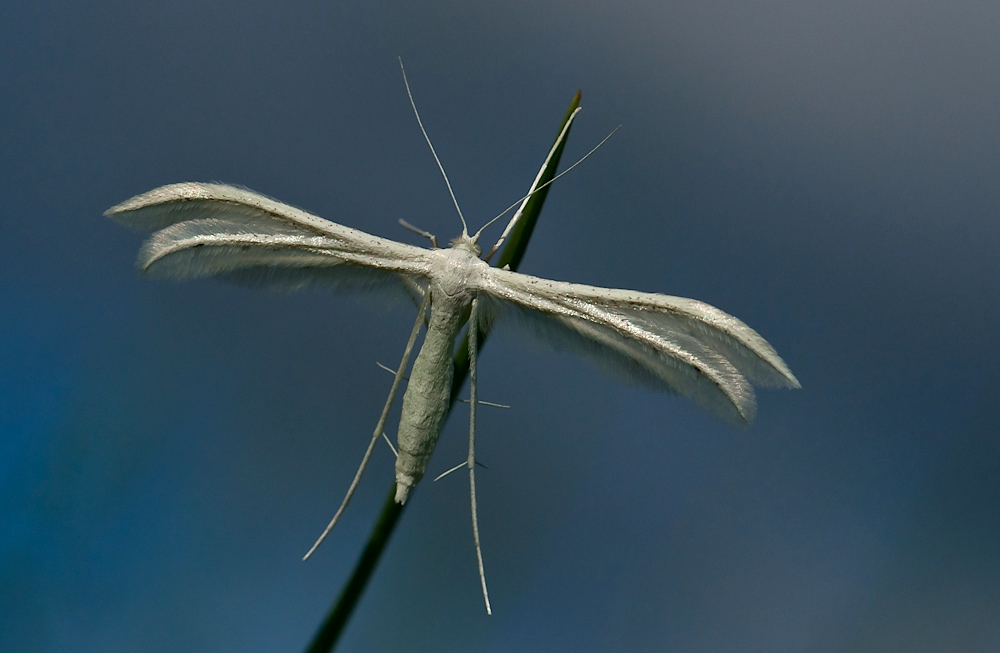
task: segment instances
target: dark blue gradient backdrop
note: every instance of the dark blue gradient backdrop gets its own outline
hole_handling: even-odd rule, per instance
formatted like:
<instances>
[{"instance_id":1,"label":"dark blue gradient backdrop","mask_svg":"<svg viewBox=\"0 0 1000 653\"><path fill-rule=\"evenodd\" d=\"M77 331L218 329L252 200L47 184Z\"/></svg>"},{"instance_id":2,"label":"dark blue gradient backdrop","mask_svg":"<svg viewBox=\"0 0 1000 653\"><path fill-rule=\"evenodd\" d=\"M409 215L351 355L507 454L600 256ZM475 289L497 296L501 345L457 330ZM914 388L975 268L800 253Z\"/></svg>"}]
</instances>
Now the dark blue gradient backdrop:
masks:
<instances>
[{"instance_id":1,"label":"dark blue gradient backdrop","mask_svg":"<svg viewBox=\"0 0 1000 653\"><path fill-rule=\"evenodd\" d=\"M573 357L547 351L517 331L495 334L480 359L481 397L514 406L480 413L480 523L495 615L485 616L476 575L464 474L420 486L345 636L343 650L534 651L1000 651L1000 345L1000 47L996 2L633 0L618 2L8 2L0 12L0 648L12 651L294 651L304 648L352 566L392 482L392 454L382 446L341 525L311 561L299 560L336 508L361 456L391 380L374 362L396 365L413 317L413 306L318 289L280 296L210 281L167 283L139 279L133 263L142 238L101 217L109 206L161 184L191 180L236 182L371 234L424 244L395 223L400 217L448 239L460 231L457 217L408 105L396 58L403 55L418 105L473 228L525 192L576 89L583 88L583 107L564 159L570 163L621 123L608 145L554 186L521 270L554 279L696 297L740 317L768 338L802 381L802 391L760 391L758 421L745 431L720 423L687 401L621 385ZM464 417L448 424L429 471L436 475L465 457Z\"/></svg>"}]
</instances>

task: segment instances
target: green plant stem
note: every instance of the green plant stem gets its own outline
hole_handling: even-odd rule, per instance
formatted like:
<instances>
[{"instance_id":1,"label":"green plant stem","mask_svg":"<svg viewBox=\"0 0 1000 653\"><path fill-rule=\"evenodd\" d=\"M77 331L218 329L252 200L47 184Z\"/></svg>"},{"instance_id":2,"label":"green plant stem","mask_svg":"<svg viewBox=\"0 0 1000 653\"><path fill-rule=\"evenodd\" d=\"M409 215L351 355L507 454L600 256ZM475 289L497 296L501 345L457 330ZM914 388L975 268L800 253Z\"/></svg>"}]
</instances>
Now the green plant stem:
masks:
<instances>
[{"instance_id":1,"label":"green plant stem","mask_svg":"<svg viewBox=\"0 0 1000 653\"><path fill-rule=\"evenodd\" d=\"M333 650L364 590L402 514L404 506L394 502L395 487L394 483L366 545L349 579L307 649L307 653L326 653ZM512 231L497 263L498 267L509 266L511 270L516 270L520 263L551 186L547 186L530 197L519 222ZM466 333L454 356L454 373L449 410L454 404L469 373L468 334ZM569 134L555 152L539 181L540 185L549 182L554 176ZM581 94L579 90L574 97L556 135L558 135L579 105ZM488 329L480 328L478 342L481 350L488 335Z\"/></svg>"},{"instance_id":2,"label":"green plant stem","mask_svg":"<svg viewBox=\"0 0 1000 653\"><path fill-rule=\"evenodd\" d=\"M324 653L332 651L340 635L343 631L369 580L385 547L388 543L405 505L394 502L395 490L395 483L386 498L380 515L350 578L307 649L307 653Z\"/></svg>"}]
</instances>

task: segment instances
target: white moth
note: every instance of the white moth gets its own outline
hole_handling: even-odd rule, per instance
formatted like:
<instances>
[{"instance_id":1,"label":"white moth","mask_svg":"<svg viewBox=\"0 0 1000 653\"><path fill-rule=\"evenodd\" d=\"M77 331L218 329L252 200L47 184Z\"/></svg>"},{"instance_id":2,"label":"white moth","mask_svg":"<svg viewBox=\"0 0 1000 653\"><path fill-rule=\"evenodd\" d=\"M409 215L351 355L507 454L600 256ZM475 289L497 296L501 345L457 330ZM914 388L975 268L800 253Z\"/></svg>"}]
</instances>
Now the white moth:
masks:
<instances>
[{"instance_id":1,"label":"white moth","mask_svg":"<svg viewBox=\"0 0 1000 653\"><path fill-rule=\"evenodd\" d=\"M138 254L138 268L149 276L182 279L209 276L287 289L322 283L374 289L396 287L420 300L417 318L380 419L357 473L338 511L306 557L315 550L347 506L379 438L422 323L427 325L425 338L410 372L397 435L396 502L402 504L425 473L448 410L453 373L452 358L456 338L468 314L470 366L470 441L468 459L474 540L486 610L491 611L485 579L476 513L474 433L477 402L477 325L510 316L526 321L541 337L556 346L586 355L625 379L684 395L732 422L750 424L756 411L752 384L798 388L799 382L771 346L755 331L736 318L700 301L651 293L595 287L539 278L493 267L480 258L479 232L470 237L463 217L463 232L445 249L427 249L373 236L329 221L247 189L216 183L179 183L160 187L114 206L104 214L134 228L155 232ZM540 189L537 179L491 254L503 242L531 194ZM553 150L565 136L569 121Z\"/></svg>"}]
</instances>

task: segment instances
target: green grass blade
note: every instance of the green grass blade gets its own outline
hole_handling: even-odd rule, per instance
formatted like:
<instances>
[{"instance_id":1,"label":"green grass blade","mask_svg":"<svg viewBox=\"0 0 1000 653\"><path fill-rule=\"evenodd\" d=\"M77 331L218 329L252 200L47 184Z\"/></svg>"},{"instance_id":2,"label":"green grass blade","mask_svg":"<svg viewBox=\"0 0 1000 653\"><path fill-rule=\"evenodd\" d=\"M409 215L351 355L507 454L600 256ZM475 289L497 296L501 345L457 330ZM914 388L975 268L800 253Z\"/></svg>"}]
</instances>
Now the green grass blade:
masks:
<instances>
[{"instance_id":1,"label":"green grass blade","mask_svg":"<svg viewBox=\"0 0 1000 653\"><path fill-rule=\"evenodd\" d=\"M394 502L395 488L394 483L367 543L349 579L307 649L307 653L327 653L333 650L364 590L402 514L404 506ZM498 268L508 264L511 270L516 270L522 259L551 186L547 186L530 197L519 221L511 232L497 262ZM454 356L454 376L449 407L453 406L469 373L468 334L466 333ZM540 185L548 182L554 177L569 133L554 153L540 180ZM557 132L557 138L580 103L582 92L578 90ZM478 344L482 348L488 334L488 329L480 328Z\"/></svg>"},{"instance_id":2,"label":"green grass blade","mask_svg":"<svg viewBox=\"0 0 1000 653\"><path fill-rule=\"evenodd\" d=\"M517 270L525 252L551 186L547 185L530 197L520 219L512 230L496 264L497 268L509 265L511 270ZM454 373L450 405L454 404L468 375L469 369L468 334L466 333L456 351L454 359ZM561 156L569 136L568 131L566 137L556 150L539 180L539 186L549 183L555 176ZM582 93L578 91L574 97L556 133L558 138L566 124L579 106ZM490 329L480 327L478 333L478 342L480 349L484 344Z\"/></svg>"}]
</instances>

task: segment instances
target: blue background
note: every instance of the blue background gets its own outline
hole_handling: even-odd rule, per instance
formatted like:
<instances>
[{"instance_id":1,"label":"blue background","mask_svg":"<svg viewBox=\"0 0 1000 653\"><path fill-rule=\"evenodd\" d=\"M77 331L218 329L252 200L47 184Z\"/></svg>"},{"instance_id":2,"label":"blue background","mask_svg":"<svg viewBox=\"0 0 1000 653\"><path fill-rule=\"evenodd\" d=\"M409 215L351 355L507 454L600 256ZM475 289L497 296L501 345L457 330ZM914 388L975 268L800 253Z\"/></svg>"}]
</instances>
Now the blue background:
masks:
<instances>
[{"instance_id":1,"label":"blue background","mask_svg":"<svg viewBox=\"0 0 1000 653\"><path fill-rule=\"evenodd\" d=\"M133 266L141 238L100 216L108 206L164 183L191 180L236 182L370 233L423 244L395 223L401 217L448 239L459 231L457 218L408 106L395 57L403 55L419 108L474 228L525 192L577 87L585 95L564 161L578 158L619 123L625 126L596 155L555 185L521 270L548 278L696 297L737 315L768 338L802 381L802 391L761 391L758 422L745 432L717 421L685 400L620 385L573 357L547 352L517 333L495 334L481 360L481 397L514 406L480 414L480 520L495 616L484 615L470 535L467 486L462 474L420 487L343 640L343 650L1000 651L1000 347L995 336L1000 325L1000 8L993 2L626 0L619 2L7 2L0 14L0 649L23 651L295 651L304 647L350 570L392 480L392 455L382 446L345 518L312 561L299 560L342 498L392 380L374 362L396 365L412 320L413 307L313 290L283 297L209 281L179 284L142 281ZM465 434L458 418L447 427L429 471L440 472L465 458Z\"/></svg>"}]
</instances>

